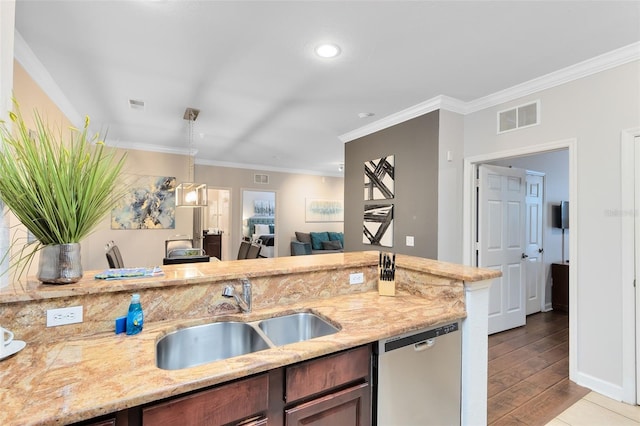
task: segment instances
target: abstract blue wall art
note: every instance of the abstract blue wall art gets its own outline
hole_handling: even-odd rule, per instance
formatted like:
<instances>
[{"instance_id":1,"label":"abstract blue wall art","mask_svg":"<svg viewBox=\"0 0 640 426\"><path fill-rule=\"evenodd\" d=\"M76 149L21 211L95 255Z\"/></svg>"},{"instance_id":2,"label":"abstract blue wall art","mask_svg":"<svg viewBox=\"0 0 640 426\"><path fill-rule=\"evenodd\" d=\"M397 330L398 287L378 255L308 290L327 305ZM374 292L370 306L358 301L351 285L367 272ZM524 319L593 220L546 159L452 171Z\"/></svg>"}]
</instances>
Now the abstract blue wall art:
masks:
<instances>
[{"instance_id":1,"label":"abstract blue wall art","mask_svg":"<svg viewBox=\"0 0 640 426\"><path fill-rule=\"evenodd\" d=\"M175 195L176 177L169 177L140 176L130 186L130 192L122 198L118 204L111 210L111 229L133 230L148 229L175 229Z\"/></svg>"},{"instance_id":2,"label":"abstract blue wall art","mask_svg":"<svg viewBox=\"0 0 640 426\"><path fill-rule=\"evenodd\" d=\"M307 223L314 222L344 222L344 206L342 200L335 200L313 199L305 199L305 220Z\"/></svg>"}]
</instances>

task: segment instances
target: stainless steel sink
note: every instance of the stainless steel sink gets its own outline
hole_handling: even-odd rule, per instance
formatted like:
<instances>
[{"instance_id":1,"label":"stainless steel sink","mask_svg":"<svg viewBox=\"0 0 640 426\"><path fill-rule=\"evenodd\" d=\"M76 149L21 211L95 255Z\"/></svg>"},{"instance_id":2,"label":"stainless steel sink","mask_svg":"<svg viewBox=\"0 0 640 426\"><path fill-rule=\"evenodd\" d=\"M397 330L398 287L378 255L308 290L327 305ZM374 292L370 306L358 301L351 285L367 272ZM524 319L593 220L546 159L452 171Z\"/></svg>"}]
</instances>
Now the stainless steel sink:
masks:
<instances>
[{"instance_id":1,"label":"stainless steel sink","mask_svg":"<svg viewBox=\"0 0 640 426\"><path fill-rule=\"evenodd\" d=\"M276 346L280 346L293 343L333 334L340 331L331 324L320 317L312 313L305 312L276 317L260 321L258 326L264 333Z\"/></svg>"},{"instance_id":2,"label":"stainless steel sink","mask_svg":"<svg viewBox=\"0 0 640 426\"><path fill-rule=\"evenodd\" d=\"M246 323L230 322L218 322L181 329L166 335L156 344L156 366L162 369L173 370L186 368L271 348L268 344L252 326Z\"/></svg>"}]
</instances>

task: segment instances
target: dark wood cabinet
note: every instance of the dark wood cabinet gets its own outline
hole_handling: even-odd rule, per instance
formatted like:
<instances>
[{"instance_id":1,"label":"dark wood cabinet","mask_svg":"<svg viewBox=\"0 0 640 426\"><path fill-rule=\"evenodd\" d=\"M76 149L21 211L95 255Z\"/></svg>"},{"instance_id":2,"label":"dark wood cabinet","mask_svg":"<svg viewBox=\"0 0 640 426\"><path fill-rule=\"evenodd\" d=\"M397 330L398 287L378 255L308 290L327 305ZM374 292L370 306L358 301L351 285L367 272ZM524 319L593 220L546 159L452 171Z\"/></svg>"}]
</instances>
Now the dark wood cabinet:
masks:
<instances>
[{"instance_id":1,"label":"dark wood cabinet","mask_svg":"<svg viewBox=\"0 0 640 426\"><path fill-rule=\"evenodd\" d=\"M203 248L206 254L211 257L215 257L222 261L221 254L222 254L221 241L222 234L213 234L203 233Z\"/></svg>"},{"instance_id":2,"label":"dark wood cabinet","mask_svg":"<svg viewBox=\"0 0 640 426\"><path fill-rule=\"evenodd\" d=\"M267 373L251 378L242 380L147 407L142 410L142 424L146 426L179 425L188 426L235 424L259 424L266 419L268 408L269 382Z\"/></svg>"},{"instance_id":3,"label":"dark wood cabinet","mask_svg":"<svg viewBox=\"0 0 640 426\"><path fill-rule=\"evenodd\" d=\"M551 267L552 281L552 309L564 312L569 312L569 264L552 263Z\"/></svg>"},{"instance_id":4,"label":"dark wood cabinet","mask_svg":"<svg viewBox=\"0 0 640 426\"><path fill-rule=\"evenodd\" d=\"M286 369L285 392L286 407L285 412L285 425L290 426L298 425L317 426L331 426L335 425L366 426L370 424L371 414L371 393L370 382L371 346L364 346L340 353L300 363Z\"/></svg>"},{"instance_id":5,"label":"dark wood cabinet","mask_svg":"<svg viewBox=\"0 0 640 426\"><path fill-rule=\"evenodd\" d=\"M371 421L371 392L370 381L372 346L367 345L272 370L257 375L165 400L131 408L114 414L82 423L83 425L112 426L214 425L261 426L269 425L302 426L368 426Z\"/></svg>"}]
</instances>

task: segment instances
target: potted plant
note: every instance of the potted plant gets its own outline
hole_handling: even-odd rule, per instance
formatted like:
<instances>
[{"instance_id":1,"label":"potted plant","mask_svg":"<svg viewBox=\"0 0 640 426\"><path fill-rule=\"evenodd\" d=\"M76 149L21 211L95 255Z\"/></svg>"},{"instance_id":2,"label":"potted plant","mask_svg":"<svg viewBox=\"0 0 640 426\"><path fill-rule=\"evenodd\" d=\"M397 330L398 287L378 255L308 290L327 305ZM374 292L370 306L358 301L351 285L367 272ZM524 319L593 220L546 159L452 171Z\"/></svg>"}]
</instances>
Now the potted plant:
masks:
<instances>
[{"instance_id":1,"label":"potted plant","mask_svg":"<svg viewBox=\"0 0 640 426\"><path fill-rule=\"evenodd\" d=\"M116 150L107 148L97 135L88 136L89 120L87 116L82 131L71 127L69 137L64 139L62 130L54 132L35 110L34 115L34 130L30 131L23 119L18 103L14 100L14 112L8 113L13 124L12 129L3 121L0 126L0 197L20 221L37 240L35 244L23 247L11 259L11 263L21 275L32 261L36 252L41 251L37 278L42 282L59 284L76 282L83 276L80 258L80 241L91 232L123 192L116 190L117 180L127 155L116 156Z\"/></svg>"}]
</instances>

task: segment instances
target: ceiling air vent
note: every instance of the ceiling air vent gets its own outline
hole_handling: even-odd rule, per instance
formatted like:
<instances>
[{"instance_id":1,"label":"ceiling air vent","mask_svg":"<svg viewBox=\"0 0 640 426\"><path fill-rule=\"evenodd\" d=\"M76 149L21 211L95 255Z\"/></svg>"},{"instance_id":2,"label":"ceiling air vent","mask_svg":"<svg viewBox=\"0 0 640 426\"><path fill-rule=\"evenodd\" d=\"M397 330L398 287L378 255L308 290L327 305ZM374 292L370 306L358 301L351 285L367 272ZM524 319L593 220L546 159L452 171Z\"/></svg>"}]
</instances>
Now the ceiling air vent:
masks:
<instances>
[{"instance_id":1,"label":"ceiling air vent","mask_svg":"<svg viewBox=\"0 0 640 426\"><path fill-rule=\"evenodd\" d=\"M508 110L499 111L497 117L498 134L514 130L536 125L540 123L540 100L527 104L518 106Z\"/></svg>"},{"instance_id":2,"label":"ceiling air vent","mask_svg":"<svg viewBox=\"0 0 640 426\"><path fill-rule=\"evenodd\" d=\"M254 174L254 183L257 184L269 184L269 175L263 174Z\"/></svg>"}]
</instances>

